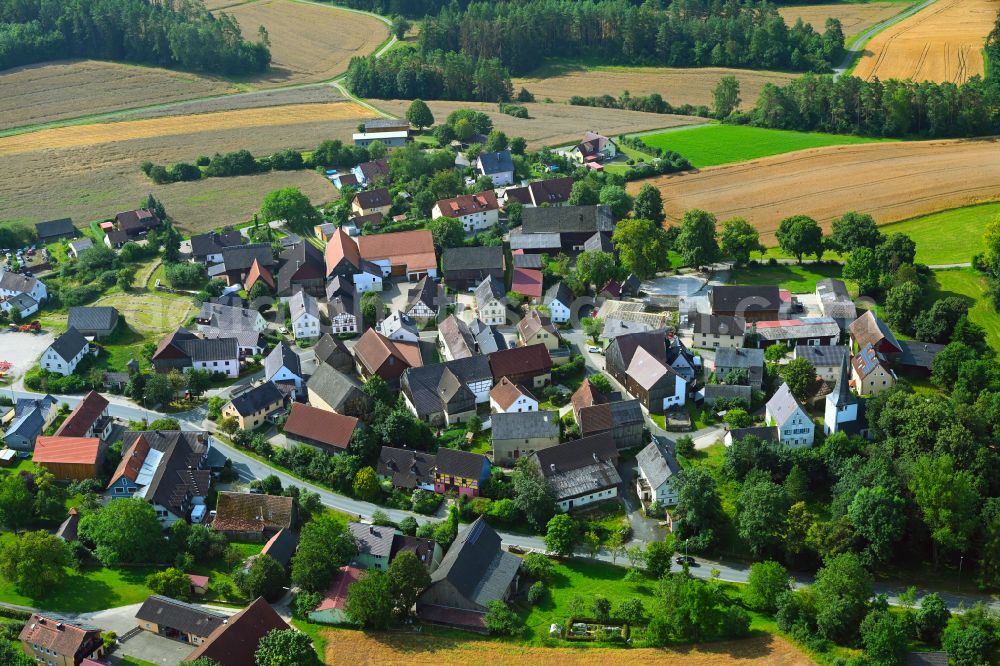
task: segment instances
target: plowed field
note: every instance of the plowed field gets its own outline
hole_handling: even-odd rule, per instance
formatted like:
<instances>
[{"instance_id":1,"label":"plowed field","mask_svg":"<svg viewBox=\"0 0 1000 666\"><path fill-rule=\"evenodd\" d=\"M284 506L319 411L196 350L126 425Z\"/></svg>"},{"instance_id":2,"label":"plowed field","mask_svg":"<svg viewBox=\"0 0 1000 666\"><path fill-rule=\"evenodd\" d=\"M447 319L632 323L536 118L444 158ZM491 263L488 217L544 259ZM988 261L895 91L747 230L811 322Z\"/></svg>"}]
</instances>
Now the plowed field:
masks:
<instances>
[{"instance_id":1,"label":"plowed field","mask_svg":"<svg viewBox=\"0 0 1000 666\"><path fill-rule=\"evenodd\" d=\"M812 25L815 30L822 32L827 18L835 18L841 21L844 34L848 40L873 25L898 14L906 8L907 4L899 2L872 2L864 4L845 3L841 4L825 4L778 7L779 14L784 18L787 25L792 26L798 18Z\"/></svg>"},{"instance_id":2,"label":"plowed field","mask_svg":"<svg viewBox=\"0 0 1000 666\"><path fill-rule=\"evenodd\" d=\"M996 159L1000 139L908 142L826 147L648 180L660 188L668 216L677 221L688 208L700 208L715 213L720 220L742 215L759 229L763 243L768 246L775 245L774 232L782 219L795 214L810 215L827 227L832 219L852 209L872 214L879 223L888 223L936 211L1000 198L1000 160ZM629 183L630 192L635 194L643 182Z\"/></svg>"},{"instance_id":3,"label":"plowed field","mask_svg":"<svg viewBox=\"0 0 1000 666\"><path fill-rule=\"evenodd\" d=\"M867 79L878 78L883 80L891 78L961 83L975 75L984 74L984 64L981 51L986 37L992 28L1000 4L1000 0L939 0L916 14L876 35L869 43L854 69L854 75Z\"/></svg>"}]
</instances>

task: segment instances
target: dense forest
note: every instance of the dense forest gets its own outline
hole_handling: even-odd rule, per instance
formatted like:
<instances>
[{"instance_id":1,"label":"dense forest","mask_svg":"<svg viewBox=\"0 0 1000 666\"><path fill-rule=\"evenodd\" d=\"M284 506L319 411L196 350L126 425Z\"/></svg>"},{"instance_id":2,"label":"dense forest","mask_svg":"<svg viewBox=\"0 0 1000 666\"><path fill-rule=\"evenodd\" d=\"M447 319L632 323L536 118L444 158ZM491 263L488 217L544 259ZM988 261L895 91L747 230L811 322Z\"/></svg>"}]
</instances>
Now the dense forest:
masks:
<instances>
[{"instance_id":1,"label":"dense forest","mask_svg":"<svg viewBox=\"0 0 1000 666\"><path fill-rule=\"evenodd\" d=\"M347 75L349 87L354 94L364 97L391 99L437 99L491 101L507 101L511 99L512 85L507 69L495 58L476 61L465 53L437 51L426 53L410 48L396 48L381 58L352 58Z\"/></svg>"},{"instance_id":2,"label":"dense forest","mask_svg":"<svg viewBox=\"0 0 1000 666\"><path fill-rule=\"evenodd\" d=\"M244 39L237 21L225 12L215 16L206 10L201 0L179 0L161 3L144 0L0 0L0 69L70 57L81 57L131 62L196 71L231 75L261 72L269 68L271 57L266 30L261 26L255 43Z\"/></svg>"}]
</instances>

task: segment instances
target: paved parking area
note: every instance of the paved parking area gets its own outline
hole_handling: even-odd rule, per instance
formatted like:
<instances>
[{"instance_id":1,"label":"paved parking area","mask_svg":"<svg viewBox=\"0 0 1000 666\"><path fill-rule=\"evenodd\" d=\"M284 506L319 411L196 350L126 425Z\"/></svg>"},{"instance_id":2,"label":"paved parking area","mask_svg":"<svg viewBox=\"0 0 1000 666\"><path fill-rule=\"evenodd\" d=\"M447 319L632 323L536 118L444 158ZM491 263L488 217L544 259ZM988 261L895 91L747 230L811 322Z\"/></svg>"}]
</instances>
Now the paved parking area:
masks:
<instances>
[{"instance_id":1,"label":"paved parking area","mask_svg":"<svg viewBox=\"0 0 1000 666\"><path fill-rule=\"evenodd\" d=\"M134 657L141 660L165 666L174 666L182 661L195 649L191 644L173 640L165 637L156 635L146 631L142 631L119 647L116 654Z\"/></svg>"},{"instance_id":2,"label":"paved parking area","mask_svg":"<svg viewBox=\"0 0 1000 666\"><path fill-rule=\"evenodd\" d=\"M7 361L13 364L11 371L11 375L16 378L20 377L35 364L42 353L52 342L54 338L52 332L32 333L11 332L3 328L0 332L0 361Z\"/></svg>"}]
</instances>

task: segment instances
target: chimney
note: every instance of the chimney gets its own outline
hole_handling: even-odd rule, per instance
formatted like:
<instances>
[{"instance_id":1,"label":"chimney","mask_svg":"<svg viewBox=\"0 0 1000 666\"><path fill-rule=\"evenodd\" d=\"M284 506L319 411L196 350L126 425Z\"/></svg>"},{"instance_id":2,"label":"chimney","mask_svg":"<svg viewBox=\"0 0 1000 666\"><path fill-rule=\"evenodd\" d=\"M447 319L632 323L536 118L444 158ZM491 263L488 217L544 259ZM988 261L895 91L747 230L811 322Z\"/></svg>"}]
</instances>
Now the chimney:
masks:
<instances>
[{"instance_id":1,"label":"chimney","mask_svg":"<svg viewBox=\"0 0 1000 666\"><path fill-rule=\"evenodd\" d=\"M556 467L554 463L550 463L549 468L550 466L550 472L554 472L553 473L556 471Z\"/></svg>"},{"instance_id":2,"label":"chimney","mask_svg":"<svg viewBox=\"0 0 1000 666\"><path fill-rule=\"evenodd\" d=\"M370 525L369 528L369 533L372 535L374 535L374 525Z\"/></svg>"}]
</instances>

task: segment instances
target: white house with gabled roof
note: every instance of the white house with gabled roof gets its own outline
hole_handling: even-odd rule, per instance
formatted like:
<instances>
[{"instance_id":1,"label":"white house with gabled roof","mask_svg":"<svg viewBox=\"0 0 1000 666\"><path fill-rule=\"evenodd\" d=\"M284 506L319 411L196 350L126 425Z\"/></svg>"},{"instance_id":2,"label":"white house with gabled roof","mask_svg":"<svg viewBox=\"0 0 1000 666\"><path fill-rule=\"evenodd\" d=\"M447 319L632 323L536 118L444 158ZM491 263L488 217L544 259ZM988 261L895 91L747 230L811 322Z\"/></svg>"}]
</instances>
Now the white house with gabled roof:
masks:
<instances>
[{"instance_id":1,"label":"white house with gabled roof","mask_svg":"<svg viewBox=\"0 0 1000 666\"><path fill-rule=\"evenodd\" d=\"M788 384L784 382L778 390L767 403L765 409L765 417L768 425L777 428L777 435L779 443L786 447L797 448L813 446L815 431L815 425L805 410L792 394Z\"/></svg>"}]
</instances>

